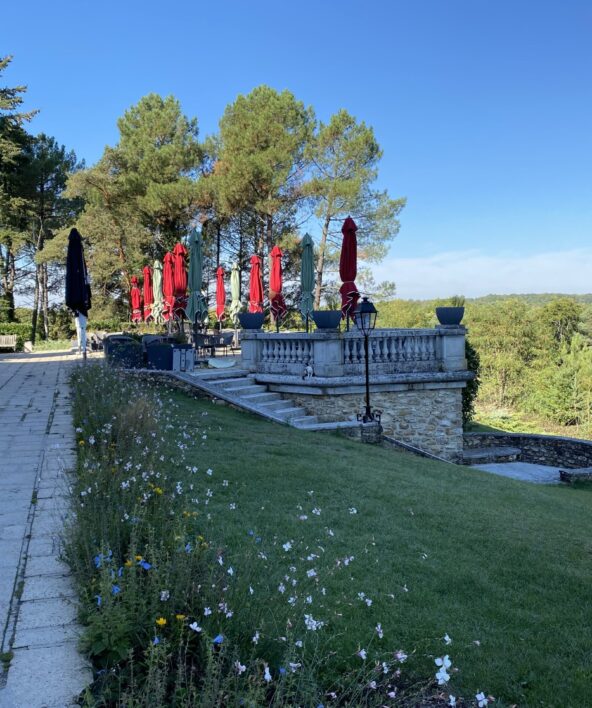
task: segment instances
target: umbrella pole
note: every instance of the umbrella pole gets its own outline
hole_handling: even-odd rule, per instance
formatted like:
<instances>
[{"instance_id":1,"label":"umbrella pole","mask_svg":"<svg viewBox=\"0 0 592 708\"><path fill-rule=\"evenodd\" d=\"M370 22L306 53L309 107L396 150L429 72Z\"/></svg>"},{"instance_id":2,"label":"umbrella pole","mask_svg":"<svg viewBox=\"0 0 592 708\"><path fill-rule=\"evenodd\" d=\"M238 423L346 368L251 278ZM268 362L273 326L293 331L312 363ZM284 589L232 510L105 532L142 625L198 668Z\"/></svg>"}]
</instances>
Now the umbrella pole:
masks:
<instances>
[{"instance_id":1,"label":"umbrella pole","mask_svg":"<svg viewBox=\"0 0 592 708\"><path fill-rule=\"evenodd\" d=\"M309 316L307 312L306 317L306 333L309 333Z\"/></svg>"}]
</instances>

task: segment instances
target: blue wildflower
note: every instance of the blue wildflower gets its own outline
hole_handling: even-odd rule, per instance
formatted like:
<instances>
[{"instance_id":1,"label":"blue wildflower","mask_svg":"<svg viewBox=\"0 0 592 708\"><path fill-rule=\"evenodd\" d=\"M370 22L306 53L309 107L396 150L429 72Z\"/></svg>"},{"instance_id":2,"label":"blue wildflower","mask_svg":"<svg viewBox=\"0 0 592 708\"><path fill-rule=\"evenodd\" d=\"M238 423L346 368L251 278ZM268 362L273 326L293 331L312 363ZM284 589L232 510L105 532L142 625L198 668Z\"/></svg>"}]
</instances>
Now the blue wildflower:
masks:
<instances>
[{"instance_id":1,"label":"blue wildflower","mask_svg":"<svg viewBox=\"0 0 592 708\"><path fill-rule=\"evenodd\" d=\"M121 588L116 584L115 583L112 587L112 594L115 595L121 592Z\"/></svg>"},{"instance_id":2,"label":"blue wildflower","mask_svg":"<svg viewBox=\"0 0 592 708\"><path fill-rule=\"evenodd\" d=\"M219 634L212 640L214 644L220 644L222 643L224 639L223 635Z\"/></svg>"},{"instance_id":3,"label":"blue wildflower","mask_svg":"<svg viewBox=\"0 0 592 708\"><path fill-rule=\"evenodd\" d=\"M247 534L250 536L254 536L254 531L252 530L248 530Z\"/></svg>"},{"instance_id":4,"label":"blue wildflower","mask_svg":"<svg viewBox=\"0 0 592 708\"><path fill-rule=\"evenodd\" d=\"M280 667L279 670L280 675L285 675L286 673L286 669L284 667Z\"/></svg>"},{"instance_id":5,"label":"blue wildflower","mask_svg":"<svg viewBox=\"0 0 592 708\"><path fill-rule=\"evenodd\" d=\"M157 636L155 636L152 641L152 644L156 646L157 645L160 643L160 638Z\"/></svg>"},{"instance_id":6,"label":"blue wildflower","mask_svg":"<svg viewBox=\"0 0 592 708\"><path fill-rule=\"evenodd\" d=\"M124 569L123 566L119 568L117 573L119 578L123 576Z\"/></svg>"},{"instance_id":7,"label":"blue wildflower","mask_svg":"<svg viewBox=\"0 0 592 708\"><path fill-rule=\"evenodd\" d=\"M100 607L102 603L102 600L101 595L97 595L95 596L97 601L97 606Z\"/></svg>"},{"instance_id":8,"label":"blue wildflower","mask_svg":"<svg viewBox=\"0 0 592 708\"><path fill-rule=\"evenodd\" d=\"M148 562L142 559L143 560L138 561L138 563L142 568L146 570L150 570L152 567L152 565Z\"/></svg>"},{"instance_id":9,"label":"blue wildflower","mask_svg":"<svg viewBox=\"0 0 592 708\"><path fill-rule=\"evenodd\" d=\"M102 554L97 554L93 559L94 563L96 568L100 568L102 564L102 560L103 558Z\"/></svg>"},{"instance_id":10,"label":"blue wildflower","mask_svg":"<svg viewBox=\"0 0 592 708\"><path fill-rule=\"evenodd\" d=\"M191 553L192 549L192 547L190 543L188 542L185 546L185 550L187 554Z\"/></svg>"},{"instance_id":11,"label":"blue wildflower","mask_svg":"<svg viewBox=\"0 0 592 708\"><path fill-rule=\"evenodd\" d=\"M262 539L259 535L258 537L256 537L255 541L257 544L261 543Z\"/></svg>"}]
</instances>

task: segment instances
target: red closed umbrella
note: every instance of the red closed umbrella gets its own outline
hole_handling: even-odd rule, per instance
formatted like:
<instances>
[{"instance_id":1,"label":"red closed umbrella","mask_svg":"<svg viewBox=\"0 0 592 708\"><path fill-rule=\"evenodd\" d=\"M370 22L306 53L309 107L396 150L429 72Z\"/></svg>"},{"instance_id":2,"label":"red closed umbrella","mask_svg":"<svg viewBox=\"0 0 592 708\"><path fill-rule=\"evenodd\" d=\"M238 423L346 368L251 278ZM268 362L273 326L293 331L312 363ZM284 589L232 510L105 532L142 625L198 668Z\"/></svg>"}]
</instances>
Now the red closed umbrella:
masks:
<instances>
[{"instance_id":1,"label":"red closed umbrella","mask_svg":"<svg viewBox=\"0 0 592 708\"><path fill-rule=\"evenodd\" d=\"M163 268L163 274L162 289L164 300L164 310L163 314L166 321L167 320L172 317L175 302L174 285L174 258L172 253L168 252L164 255Z\"/></svg>"},{"instance_id":2,"label":"red closed umbrella","mask_svg":"<svg viewBox=\"0 0 592 708\"><path fill-rule=\"evenodd\" d=\"M144 320L147 321L152 315L152 305L154 301L152 282L152 272L150 266L146 265L143 270L143 288L144 310Z\"/></svg>"},{"instance_id":3,"label":"red closed umbrella","mask_svg":"<svg viewBox=\"0 0 592 708\"><path fill-rule=\"evenodd\" d=\"M339 271L341 279L343 283L340 289L342 300L342 319L352 315L359 299L359 293L355 281L357 273L357 243L356 236L357 226L351 217L347 217L342 227L342 231L343 237Z\"/></svg>"},{"instance_id":4,"label":"red closed umbrella","mask_svg":"<svg viewBox=\"0 0 592 708\"><path fill-rule=\"evenodd\" d=\"M271 265L270 272L269 290L270 308L272 315L277 327L279 327L279 323L285 316L287 309L282 293L282 266L281 259L283 254L279 247L275 245L270 254Z\"/></svg>"},{"instance_id":5,"label":"red closed umbrella","mask_svg":"<svg viewBox=\"0 0 592 708\"><path fill-rule=\"evenodd\" d=\"M263 313L263 301L264 297L263 290L263 286L261 270L261 260L259 256L253 255L250 260L251 266L249 284L249 312L254 313Z\"/></svg>"},{"instance_id":6,"label":"red closed umbrella","mask_svg":"<svg viewBox=\"0 0 592 708\"><path fill-rule=\"evenodd\" d=\"M187 286L188 280L186 264L186 260L188 253L187 248L181 243L177 243L173 249L174 263L174 291L175 297L174 310L176 317L184 317L187 304Z\"/></svg>"},{"instance_id":7,"label":"red closed umbrella","mask_svg":"<svg viewBox=\"0 0 592 708\"><path fill-rule=\"evenodd\" d=\"M142 297L140 289L138 285L138 278L135 276L131 276L131 290L130 297L132 312L132 317L131 315L132 322L142 322Z\"/></svg>"},{"instance_id":8,"label":"red closed umbrella","mask_svg":"<svg viewBox=\"0 0 592 708\"><path fill-rule=\"evenodd\" d=\"M219 266L216 272L216 314L218 321L222 321L224 318L226 295L224 283L224 277L225 273L223 267Z\"/></svg>"}]
</instances>

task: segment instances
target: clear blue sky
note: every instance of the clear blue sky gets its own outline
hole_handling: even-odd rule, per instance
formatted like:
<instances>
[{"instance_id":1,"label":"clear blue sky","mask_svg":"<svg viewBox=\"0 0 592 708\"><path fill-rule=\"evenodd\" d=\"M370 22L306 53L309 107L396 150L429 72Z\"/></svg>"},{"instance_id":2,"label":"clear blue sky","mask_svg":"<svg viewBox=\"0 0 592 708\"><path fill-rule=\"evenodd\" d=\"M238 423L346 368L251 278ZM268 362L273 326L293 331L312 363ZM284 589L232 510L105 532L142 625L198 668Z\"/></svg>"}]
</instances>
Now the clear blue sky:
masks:
<instances>
[{"instance_id":1,"label":"clear blue sky","mask_svg":"<svg viewBox=\"0 0 592 708\"><path fill-rule=\"evenodd\" d=\"M91 165L106 146L117 141L116 120L126 109L150 91L178 96L186 115L197 116L202 137L214 130L227 103L261 83L290 90L325 120L342 106L374 127L384 153L379 182L394 196L406 196L409 202L401 217L402 229L378 275L398 281L400 295L417 297L454 292L592 291L592 3L588 1L502 0L313 1L189 1L124 0L97 2L5 2L0 30L0 54L14 54L14 61L4 76L6 85L28 84L27 107L42 109L31 128L54 136Z\"/></svg>"}]
</instances>

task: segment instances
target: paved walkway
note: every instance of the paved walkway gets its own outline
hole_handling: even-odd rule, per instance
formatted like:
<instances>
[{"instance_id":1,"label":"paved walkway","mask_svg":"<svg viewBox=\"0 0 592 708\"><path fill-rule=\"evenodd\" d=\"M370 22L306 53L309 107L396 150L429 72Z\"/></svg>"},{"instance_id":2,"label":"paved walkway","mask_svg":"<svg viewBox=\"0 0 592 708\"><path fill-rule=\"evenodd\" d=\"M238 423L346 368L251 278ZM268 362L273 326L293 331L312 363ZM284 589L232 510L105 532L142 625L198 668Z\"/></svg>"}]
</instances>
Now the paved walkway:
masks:
<instances>
[{"instance_id":1,"label":"paved walkway","mask_svg":"<svg viewBox=\"0 0 592 708\"><path fill-rule=\"evenodd\" d=\"M0 708L61 708L72 705L73 699L92 679L90 668L77 651L78 626L75 622L76 608L73 589L66 566L59 560L60 545L59 538L65 513L65 471L74 465L74 432L69 408L67 374L75 359L64 353L49 352L33 354L0 355L0 638L3 657L12 652L11 664L0 667Z\"/></svg>"},{"instance_id":2,"label":"paved walkway","mask_svg":"<svg viewBox=\"0 0 592 708\"><path fill-rule=\"evenodd\" d=\"M539 484L557 484L560 482L559 473L560 468L537 464L521 462L516 461L508 463L492 463L481 465L473 465L474 468L523 481Z\"/></svg>"}]
</instances>

